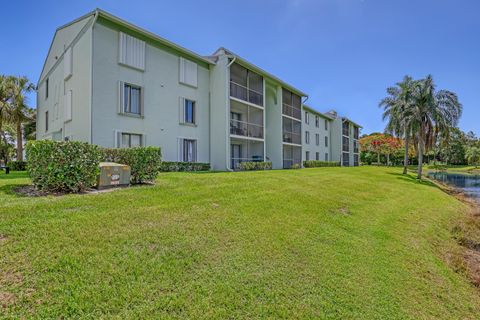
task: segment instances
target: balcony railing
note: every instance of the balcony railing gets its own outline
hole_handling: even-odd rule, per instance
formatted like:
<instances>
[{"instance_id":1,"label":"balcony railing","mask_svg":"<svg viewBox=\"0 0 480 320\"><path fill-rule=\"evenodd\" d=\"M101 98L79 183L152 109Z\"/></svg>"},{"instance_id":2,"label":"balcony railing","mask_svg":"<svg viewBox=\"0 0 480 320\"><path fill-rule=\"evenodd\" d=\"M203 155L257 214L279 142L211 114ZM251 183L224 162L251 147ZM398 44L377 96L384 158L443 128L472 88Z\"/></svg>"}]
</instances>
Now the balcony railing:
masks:
<instances>
[{"instance_id":1,"label":"balcony railing","mask_svg":"<svg viewBox=\"0 0 480 320\"><path fill-rule=\"evenodd\" d=\"M230 96L256 105L264 107L263 106L263 94L239 84L232 81L230 83Z\"/></svg>"},{"instance_id":2,"label":"balcony railing","mask_svg":"<svg viewBox=\"0 0 480 320\"><path fill-rule=\"evenodd\" d=\"M283 142L297 144L301 144L301 134L294 133L292 132L288 132L284 131L283 134Z\"/></svg>"},{"instance_id":3,"label":"balcony railing","mask_svg":"<svg viewBox=\"0 0 480 320\"><path fill-rule=\"evenodd\" d=\"M249 123L242 121L230 119L230 134L234 135L241 136L256 138L263 139L263 126L251 123Z\"/></svg>"},{"instance_id":4,"label":"balcony railing","mask_svg":"<svg viewBox=\"0 0 480 320\"><path fill-rule=\"evenodd\" d=\"M245 162L260 162L264 161L264 160L263 156L259 155L255 155L249 158L231 158L231 169L238 170L240 166L240 163Z\"/></svg>"},{"instance_id":5,"label":"balcony railing","mask_svg":"<svg viewBox=\"0 0 480 320\"><path fill-rule=\"evenodd\" d=\"M282 107L282 113L285 115L301 120L301 109L295 108L289 105L284 103Z\"/></svg>"},{"instance_id":6,"label":"balcony railing","mask_svg":"<svg viewBox=\"0 0 480 320\"><path fill-rule=\"evenodd\" d=\"M283 162L283 168L285 169L289 169L293 167L295 165L301 165L301 160L284 159Z\"/></svg>"}]
</instances>

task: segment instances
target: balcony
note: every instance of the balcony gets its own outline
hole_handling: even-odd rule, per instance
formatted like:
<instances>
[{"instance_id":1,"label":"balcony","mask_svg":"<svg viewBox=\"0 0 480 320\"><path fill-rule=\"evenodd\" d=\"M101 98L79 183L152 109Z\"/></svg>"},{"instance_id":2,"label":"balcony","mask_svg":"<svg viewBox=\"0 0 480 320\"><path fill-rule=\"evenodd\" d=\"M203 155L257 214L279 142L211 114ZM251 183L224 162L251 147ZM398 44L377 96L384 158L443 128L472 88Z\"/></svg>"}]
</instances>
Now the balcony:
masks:
<instances>
[{"instance_id":1,"label":"balcony","mask_svg":"<svg viewBox=\"0 0 480 320\"><path fill-rule=\"evenodd\" d=\"M342 151L344 152L348 152L350 151L349 146L349 138L344 136L342 139Z\"/></svg>"},{"instance_id":2,"label":"balcony","mask_svg":"<svg viewBox=\"0 0 480 320\"><path fill-rule=\"evenodd\" d=\"M230 135L240 136L259 139L264 139L264 110L259 108L255 107L233 100L231 100L230 109Z\"/></svg>"},{"instance_id":3,"label":"balcony","mask_svg":"<svg viewBox=\"0 0 480 320\"><path fill-rule=\"evenodd\" d=\"M231 119L230 122L230 134L233 135L249 137L261 139L263 139L263 133L264 129L263 126L251 123Z\"/></svg>"},{"instance_id":4,"label":"balcony","mask_svg":"<svg viewBox=\"0 0 480 320\"><path fill-rule=\"evenodd\" d=\"M299 134L291 132L285 132L284 130L283 135L283 142L288 143L297 144L301 144L301 134Z\"/></svg>"},{"instance_id":5,"label":"balcony","mask_svg":"<svg viewBox=\"0 0 480 320\"><path fill-rule=\"evenodd\" d=\"M230 83L230 96L234 98L248 102L259 106L263 107L263 94L239 84L232 81Z\"/></svg>"},{"instance_id":6,"label":"balcony","mask_svg":"<svg viewBox=\"0 0 480 320\"><path fill-rule=\"evenodd\" d=\"M302 148L299 146L294 146L284 145L283 148L283 168L288 169L289 169L296 165L301 166L302 160Z\"/></svg>"},{"instance_id":7,"label":"balcony","mask_svg":"<svg viewBox=\"0 0 480 320\"><path fill-rule=\"evenodd\" d=\"M282 111L283 115L286 115L292 117L296 119L301 120L301 109L295 108L289 105L284 103L282 106Z\"/></svg>"},{"instance_id":8,"label":"balcony","mask_svg":"<svg viewBox=\"0 0 480 320\"><path fill-rule=\"evenodd\" d=\"M260 162L264 161L264 142L262 141L245 140L236 138L231 138L231 154L230 158L231 164L231 169L235 170L239 170L240 163L245 162Z\"/></svg>"}]
</instances>

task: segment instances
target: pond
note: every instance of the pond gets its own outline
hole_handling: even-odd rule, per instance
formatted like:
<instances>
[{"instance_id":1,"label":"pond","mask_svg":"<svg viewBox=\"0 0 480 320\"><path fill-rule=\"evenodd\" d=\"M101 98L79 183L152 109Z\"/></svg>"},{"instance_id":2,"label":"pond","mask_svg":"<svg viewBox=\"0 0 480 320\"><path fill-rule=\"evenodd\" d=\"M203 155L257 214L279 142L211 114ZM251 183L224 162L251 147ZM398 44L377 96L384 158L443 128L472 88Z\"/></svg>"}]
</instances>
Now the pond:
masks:
<instances>
[{"instance_id":1,"label":"pond","mask_svg":"<svg viewBox=\"0 0 480 320\"><path fill-rule=\"evenodd\" d=\"M464 192L466 195L476 199L476 200L480 202L480 175L464 174L459 173L443 172L435 172L431 171L433 172L428 172L428 177L432 178L446 184L457 188Z\"/></svg>"}]
</instances>

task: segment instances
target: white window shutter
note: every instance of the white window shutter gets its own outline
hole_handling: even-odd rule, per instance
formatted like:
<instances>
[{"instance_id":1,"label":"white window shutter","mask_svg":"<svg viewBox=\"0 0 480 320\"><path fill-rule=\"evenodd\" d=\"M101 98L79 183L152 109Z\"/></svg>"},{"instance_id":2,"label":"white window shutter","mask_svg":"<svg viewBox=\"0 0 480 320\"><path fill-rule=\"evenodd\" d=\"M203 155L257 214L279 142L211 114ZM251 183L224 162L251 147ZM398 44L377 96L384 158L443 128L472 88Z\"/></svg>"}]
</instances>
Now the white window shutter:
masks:
<instances>
[{"instance_id":1,"label":"white window shutter","mask_svg":"<svg viewBox=\"0 0 480 320\"><path fill-rule=\"evenodd\" d=\"M181 97L179 97L179 123L183 123L185 122L184 115L185 106L184 108L185 101L185 98Z\"/></svg>"},{"instance_id":2,"label":"white window shutter","mask_svg":"<svg viewBox=\"0 0 480 320\"><path fill-rule=\"evenodd\" d=\"M124 82L120 81L119 81L118 86L118 104L119 102L118 108L118 112L120 113L124 113Z\"/></svg>"},{"instance_id":3,"label":"white window shutter","mask_svg":"<svg viewBox=\"0 0 480 320\"><path fill-rule=\"evenodd\" d=\"M72 47L70 47L65 51L64 56L64 80L66 80L72 76Z\"/></svg>"},{"instance_id":4,"label":"white window shutter","mask_svg":"<svg viewBox=\"0 0 480 320\"><path fill-rule=\"evenodd\" d=\"M185 83L185 64L186 60L184 58L180 57L179 60L179 82L184 83Z\"/></svg>"},{"instance_id":5,"label":"white window shutter","mask_svg":"<svg viewBox=\"0 0 480 320\"><path fill-rule=\"evenodd\" d=\"M143 116L144 116L144 87L141 87L140 92L140 115Z\"/></svg>"},{"instance_id":6,"label":"white window shutter","mask_svg":"<svg viewBox=\"0 0 480 320\"><path fill-rule=\"evenodd\" d=\"M198 145L198 140L195 140L194 144L194 148L193 153L194 157L193 162L197 162L198 160L198 150L197 143Z\"/></svg>"},{"instance_id":7,"label":"white window shutter","mask_svg":"<svg viewBox=\"0 0 480 320\"><path fill-rule=\"evenodd\" d=\"M64 121L66 122L72 120L72 90L69 90L65 96L64 107Z\"/></svg>"},{"instance_id":8,"label":"white window shutter","mask_svg":"<svg viewBox=\"0 0 480 320\"><path fill-rule=\"evenodd\" d=\"M146 44L145 42L122 32L119 32L119 63L127 65L141 70L145 70L145 54Z\"/></svg>"},{"instance_id":9,"label":"white window shutter","mask_svg":"<svg viewBox=\"0 0 480 320\"><path fill-rule=\"evenodd\" d=\"M178 139L178 160L179 162L183 162L183 140L185 139L179 138Z\"/></svg>"}]
</instances>

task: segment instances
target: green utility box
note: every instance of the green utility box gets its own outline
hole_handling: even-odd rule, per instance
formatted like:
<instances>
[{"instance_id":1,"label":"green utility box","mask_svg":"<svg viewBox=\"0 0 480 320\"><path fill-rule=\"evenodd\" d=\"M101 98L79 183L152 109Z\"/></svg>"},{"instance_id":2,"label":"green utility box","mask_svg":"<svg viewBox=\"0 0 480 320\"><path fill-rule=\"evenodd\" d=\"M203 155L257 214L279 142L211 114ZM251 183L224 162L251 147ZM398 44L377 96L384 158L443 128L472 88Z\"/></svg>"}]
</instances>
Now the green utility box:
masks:
<instances>
[{"instance_id":1,"label":"green utility box","mask_svg":"<svg viewBox=\"0 0 480 320\"><path fill-rule=\"evenodd\" d=\"M130 179L131 171L130 166L111 162L101 162L99 165L100 169L100 173L98 177L97 186L98 189L103 189L111 187L126 186L130 185Z\"/></svg>"}]
</instances>

